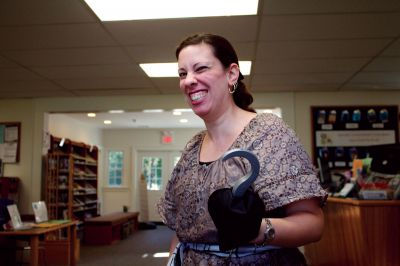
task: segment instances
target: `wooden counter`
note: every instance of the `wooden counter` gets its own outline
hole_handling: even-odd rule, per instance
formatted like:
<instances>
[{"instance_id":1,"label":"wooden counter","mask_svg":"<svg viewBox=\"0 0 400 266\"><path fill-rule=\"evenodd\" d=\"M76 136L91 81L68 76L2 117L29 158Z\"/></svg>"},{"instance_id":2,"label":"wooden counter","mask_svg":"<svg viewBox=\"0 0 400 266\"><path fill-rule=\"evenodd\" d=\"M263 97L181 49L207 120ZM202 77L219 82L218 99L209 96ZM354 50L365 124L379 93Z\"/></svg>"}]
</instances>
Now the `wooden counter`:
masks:
<instances>
[{"instance_id":1,"label":"wooden counter","mask_svg":"<svg viewBox=\"0 0 400 266\"><path fill-rule=\"evenodd\" d=\"M310 266L340 266L344 265L349 266L389 266L400 265L400 200L360 200L330 197L324 209L325 219L324 234L319 242L311 244L305 246L305 253Z\"/></svg>"}]
</instances>

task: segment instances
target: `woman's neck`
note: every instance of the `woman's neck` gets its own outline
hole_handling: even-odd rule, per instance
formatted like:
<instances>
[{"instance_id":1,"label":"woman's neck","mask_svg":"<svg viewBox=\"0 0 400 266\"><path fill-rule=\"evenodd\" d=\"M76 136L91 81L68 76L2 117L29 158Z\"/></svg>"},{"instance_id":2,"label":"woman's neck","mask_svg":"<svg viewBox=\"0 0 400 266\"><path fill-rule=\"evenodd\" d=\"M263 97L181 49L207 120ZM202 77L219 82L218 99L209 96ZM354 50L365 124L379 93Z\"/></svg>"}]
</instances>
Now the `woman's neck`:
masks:
<instances>
[{"instance_id":1,"label":"woman's neck","mask_svg":"<svg viewBox=\"0 0 400 266\"><path fill-rule=\"evenodd\" d=\"M216 160L231 147L234 142L244 129L250 121L252 119L256 116L256 114L239 109L233 112L228 113L228 112L223 115L212 121L205 121L207 132L204 138L201 149L200 156L200 161L212 161Z\"/></svg>"}]
</instances>

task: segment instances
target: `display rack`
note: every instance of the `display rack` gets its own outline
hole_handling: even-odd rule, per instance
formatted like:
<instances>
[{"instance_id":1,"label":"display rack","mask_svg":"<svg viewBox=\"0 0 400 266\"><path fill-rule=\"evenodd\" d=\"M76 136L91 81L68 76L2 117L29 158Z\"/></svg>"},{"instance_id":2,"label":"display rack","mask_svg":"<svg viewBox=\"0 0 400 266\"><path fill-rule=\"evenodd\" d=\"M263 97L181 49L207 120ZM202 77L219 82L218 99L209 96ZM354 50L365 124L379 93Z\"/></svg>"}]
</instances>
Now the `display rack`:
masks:
<instances>
[{"instance_id":1,"label":"display rack","mask_svg":"<svg viewBox=\"0 0 400 266\"><path fill-rule=\"evenodd\" d=\"M47 157L46 185L45 183L46 193L45 197L48 209L49 219L70 219L83 221L89 218L95 217L99 215L98 202L98 148L87 144L51 136L50 147Z\"/></svg>"}]
</instances>

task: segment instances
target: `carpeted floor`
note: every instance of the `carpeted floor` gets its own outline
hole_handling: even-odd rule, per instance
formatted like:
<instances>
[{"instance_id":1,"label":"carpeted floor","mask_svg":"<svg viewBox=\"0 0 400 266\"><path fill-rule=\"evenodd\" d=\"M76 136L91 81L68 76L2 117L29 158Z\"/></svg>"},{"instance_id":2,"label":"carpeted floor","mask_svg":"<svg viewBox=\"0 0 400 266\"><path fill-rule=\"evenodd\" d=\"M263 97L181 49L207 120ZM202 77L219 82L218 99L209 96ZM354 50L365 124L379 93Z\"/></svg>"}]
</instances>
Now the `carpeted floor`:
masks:
<instances>
[{"instance_id":1,"label":"carpeted floor","mask_svg":"<svg viewBox=\"0 0 400 266\"><path fill-rule=\"evenodd\" d=\"M81 245L80 254L80 259L77 264L79 266L146 266L156 266L161 265L165 266L167 261L167 257L154 257L155 254L163 252L168 252L170 241L173 233L170 229L163 225L157 225L157 229L141 230L137 231L132 235L112 245L100 246Z\"/></svg>"}]
</instances>

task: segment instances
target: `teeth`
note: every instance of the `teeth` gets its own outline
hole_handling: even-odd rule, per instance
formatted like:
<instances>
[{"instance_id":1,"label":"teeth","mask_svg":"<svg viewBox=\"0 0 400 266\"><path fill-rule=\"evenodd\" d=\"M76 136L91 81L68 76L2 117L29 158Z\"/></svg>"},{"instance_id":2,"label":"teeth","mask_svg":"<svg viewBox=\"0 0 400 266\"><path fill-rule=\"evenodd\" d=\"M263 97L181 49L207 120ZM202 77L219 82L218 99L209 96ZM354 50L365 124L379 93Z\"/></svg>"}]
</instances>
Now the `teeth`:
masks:
<instances>
[{"instance_id":1,"label":"teeth","mask_svg":"<svg viewBox=\"0 0 400 266\"><path fill-rule=\"evenodd\" d=\"M200 99L206 96L206 92L202 91L200 91L195 93L194 93L190 95L191 100L195 101Z\"/></svg>"}]
</instances>

